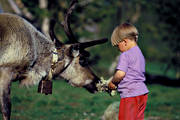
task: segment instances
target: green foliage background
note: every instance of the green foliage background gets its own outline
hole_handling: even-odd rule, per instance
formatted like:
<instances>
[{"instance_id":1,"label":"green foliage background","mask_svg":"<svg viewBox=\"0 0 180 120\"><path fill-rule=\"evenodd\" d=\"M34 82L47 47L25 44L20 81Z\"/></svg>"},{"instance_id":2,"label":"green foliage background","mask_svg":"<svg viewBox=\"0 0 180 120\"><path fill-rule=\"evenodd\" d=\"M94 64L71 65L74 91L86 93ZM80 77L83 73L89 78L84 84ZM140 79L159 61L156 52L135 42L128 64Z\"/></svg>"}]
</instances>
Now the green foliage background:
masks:
<instances>
[{"instance_id":1,"label":"green foliage background","mask_svg":"<svg viewBox=\"0 0 180 120\"><path fill-rule=\"evenodd\" d=\"M179 79L180 73L179 66L180 68L180 45L178 32L180 27L178 22L180 19L180 7L179 9L180 2L176 0L171 1L167 0L142 0L128 0L124 1L118 0L79 0L79 4L77 5L75 10L72 15L71 20L72 25L71 26L74 33L77 39L81 40L82 39L92 40L97 39L102 37L106 37L110 40L111 34L114 28L118 25L124 22L129 21L133 23L138 29L140 34L138 43L144 54L147 62L147 64L152 64L157 63L162 65L164 69L161 69L162 75L170 77ZM40 9L37 0L22 0L25 5L31 13L35 16L34 20L37 26L40 26L44 17L55 18L59 23L63 21L63 16L70 3L70 0L61 1L55 0L48 0L48 9ZM100 58L98 62L95 66L95 69L100 69L103 73L108 71L106 71L119 53L117 50L112 47L110 41L107 44L91 48L89 50L92 54L92 58L96 57ZM67 39L60 25L56 27L56 32L60 40L65 42ZM87 27L90 27L96 30L92 31L88 30ZM175 73L169 76L169 72L173 72ZM151 74L152 69L151 72L147 68L147 72Z\"/></svg>"}]
</instances>

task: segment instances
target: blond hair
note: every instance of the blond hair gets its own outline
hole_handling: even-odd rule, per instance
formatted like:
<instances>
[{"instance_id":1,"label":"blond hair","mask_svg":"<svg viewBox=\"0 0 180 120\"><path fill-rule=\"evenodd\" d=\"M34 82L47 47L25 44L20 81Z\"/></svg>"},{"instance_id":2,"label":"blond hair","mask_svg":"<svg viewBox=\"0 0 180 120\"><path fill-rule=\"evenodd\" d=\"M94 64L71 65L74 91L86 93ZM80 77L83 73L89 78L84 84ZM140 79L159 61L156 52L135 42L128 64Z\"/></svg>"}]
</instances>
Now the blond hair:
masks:
<instances>
[{"instance_id":1,"label":"blond hair","mask_svg":"<svg viewBox=\"0 0 180 120\"><path fill-rule=\"evenodd\" d=\"M119 45L117 44L122 41L123 41L123 39L127 38L133 40L137 42L138 38L138 31L135 26L129 23L124 23L120 25L115 28L112 34L111 38L111 42L113 46Z\"/></svg>"}]
</instances>

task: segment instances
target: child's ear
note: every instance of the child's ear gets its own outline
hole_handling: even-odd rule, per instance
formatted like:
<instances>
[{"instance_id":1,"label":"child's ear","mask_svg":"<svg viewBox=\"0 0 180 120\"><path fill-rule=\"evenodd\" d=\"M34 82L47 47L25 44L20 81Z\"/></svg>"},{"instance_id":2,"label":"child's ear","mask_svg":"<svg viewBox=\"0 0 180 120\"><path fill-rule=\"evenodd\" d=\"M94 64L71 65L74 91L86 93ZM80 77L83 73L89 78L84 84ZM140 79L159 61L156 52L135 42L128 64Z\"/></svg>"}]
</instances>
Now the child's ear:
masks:
<instances>
[{"instance_id":1,"label":"child's ear","mask_svg":"<svg viewBox=\"0 0 180 120\"><path fill-rule=\"evenodd\" d=\"M125 41L126 43L130 40L126 38L126 39L123 40Z\"/></svg>"},{"instance_id":2,"label":"child's ear","mask_svg":"<svg viewBox=\"0 0 180 120\"><path fill-rule=\"evenodd\" d=\"M127 45L128 41L128 39L124 39L125 45Z\"/></svg>"}]
</instances>

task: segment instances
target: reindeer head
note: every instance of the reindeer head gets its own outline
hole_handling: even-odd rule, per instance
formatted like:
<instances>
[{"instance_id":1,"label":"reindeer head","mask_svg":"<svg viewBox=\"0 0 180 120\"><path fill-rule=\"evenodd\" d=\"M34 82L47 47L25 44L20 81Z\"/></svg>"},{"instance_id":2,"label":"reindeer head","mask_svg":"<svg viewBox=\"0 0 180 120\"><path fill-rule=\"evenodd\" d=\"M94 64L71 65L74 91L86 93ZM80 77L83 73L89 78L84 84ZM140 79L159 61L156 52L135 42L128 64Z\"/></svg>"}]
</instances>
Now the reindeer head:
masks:
<instances>
[{"instance_id":1,"label":"reindeer head","mask_svg":"<svg viewBox=\"0 0 180 120\"><path fill-rule=\"evenodd\" d=\"M75 8L75 4L77 3L77 0L72 0L70 7L67 11L67 13L65 16L65 18L61 25L62 25L64 29L67 36L71 42L70 44L64 44L58 40L54 33L54 31L53 29L55 25L55 21L53 20L51 20L50 27L50 36L53 41L54 41L57 51L57 52L53 54L57 54L58 58L58 62L56 63L54 67L55 75L59 75L67 80L71 85L79 87L84 87L90 92L94 93L97 89L96 84L100 79L93 73L89 67L87 59L89 57L89 53L84 49L86 48L95 45L104 43L108 40L106 39L102 39L89 42L81 43L78 42L74 36L72 31L70 27L70 21L69 19L73 9Z\"/></svg>"}]
</instances>

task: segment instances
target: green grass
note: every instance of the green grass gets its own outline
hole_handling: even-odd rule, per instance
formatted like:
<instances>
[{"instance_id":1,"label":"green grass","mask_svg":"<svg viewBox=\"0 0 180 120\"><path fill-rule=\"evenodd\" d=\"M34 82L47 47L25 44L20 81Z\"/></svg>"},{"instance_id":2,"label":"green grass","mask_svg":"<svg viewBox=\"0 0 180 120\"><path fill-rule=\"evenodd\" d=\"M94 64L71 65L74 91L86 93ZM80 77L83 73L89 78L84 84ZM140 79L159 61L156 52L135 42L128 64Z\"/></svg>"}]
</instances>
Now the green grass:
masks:
<instances>
[{"instance_id":1,"label":"green grass","mask_svg":"<svg viewBox=\"0 0 180 120\"><path fill-rule=\"evenodd\" d=\"M103 93L91 94L84 89L82 88L75 88L63 81L54 81L53 88L53 95L51 95L45 96L47 95L37 93L37 86L29 89L22 88L18 88L18 86L16 83L12 85L12 105L13 103L12 112L12 120L41 120L39 119L48 120L82 120L86 119L95 120L99 120L104 111L108 105L112 103L115 100L120 100L119 96L117 96L113 98L108 95L109 94Z\"/></svg>"},{"instance_id":2,"label":"green grass","mask_svg":"<svg viewBox=\"0 0 180 120\"><path fill-rule=\"evenodd\" d=\"M147 62L146 65L146 72L152 75L158 75L165 76L171 78L176 78L176 73L174 69L172 68L170 68L167 72L166 74L165 71L165 70L167 66L168 65L164 63L163 65L163 63L151 62Z\"/></svg>"},{"instance_id":3,"label":"green grass","mask_svg":"<svg viewBox=\"0 0 180 120\"><path fill-rule=\"evenodd\" d=\"M112 103L116 101L120 101L119 94L114 97L110 97L107 93L103 93L91 94L82 88L76 88L71 86L63 80L57 80L53 82L53 95L47 95L37 93L37 86L28 89L24 88L19 88L18 84L17 82L12 84L11 98L12 102L12 111L11 120L41 120L39 119L48 120L99 120L108 106ZM158 85L148 85L150 92L148 97L148 101L147 106L145 113L145 118L154 117L160 118L162 120L179 120L180 118L180 88L176 87L170 87ZM165 66L164 64L152 63L147 62L146 67L146 71L151 74L158 75L164 75L163 71ZM174 78L175 74L174 70L169 70L166 76ZM108 76L105 72L100 73L104 76ZM1 120L1 116L0 119Z\"/></svg>"},{"instance_id":4,"label":"green grass","mask_svg":"<svg viewBox=\"0 0 180 120\"><path fill-rule=\"evenodd\" d=\"M180 92L180 88L163 86L159 85L149 85L148 87L150 91L148 100L146 112L146 116L156 116L162 118L162 120L179 120L180 118L180 98L179 94Z\"/></svg>"},{"instance_id":5,"label":"green grass","mask_svg":"<svg viewBox=\"0 0 180 120\"><path fill-rule=\"evenodd\" d=\"M53 81L53 95L47 95L37 93L37 86L27 89L23 88L19 88L17 83L13 83L12 86L11 99L12 97L12 117L11 115L12 120L51 120L100 120L103 113L108 106L115 101L120 101L119 94L114 97L110 97L108 94L104 93L90 94L85 89L81 88L75 88L63 81ZM158 117L162 118L162 120L180 120L180 98L179 94L180 92L180 88L176 88L163 86L159 85L147 85L150 91L148 100L147 107L145 114L146 118L151 116Z\"/></svg>"}]
</instances>

